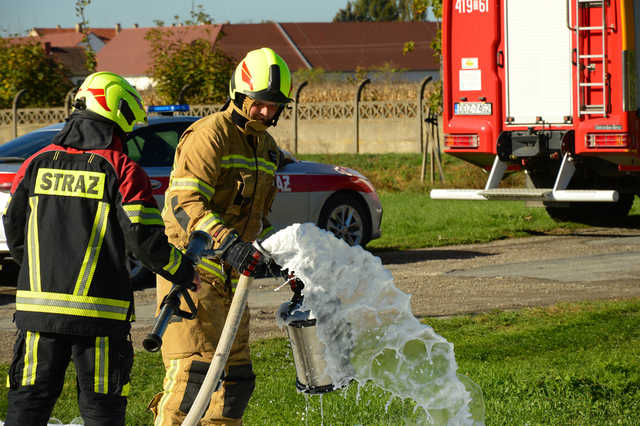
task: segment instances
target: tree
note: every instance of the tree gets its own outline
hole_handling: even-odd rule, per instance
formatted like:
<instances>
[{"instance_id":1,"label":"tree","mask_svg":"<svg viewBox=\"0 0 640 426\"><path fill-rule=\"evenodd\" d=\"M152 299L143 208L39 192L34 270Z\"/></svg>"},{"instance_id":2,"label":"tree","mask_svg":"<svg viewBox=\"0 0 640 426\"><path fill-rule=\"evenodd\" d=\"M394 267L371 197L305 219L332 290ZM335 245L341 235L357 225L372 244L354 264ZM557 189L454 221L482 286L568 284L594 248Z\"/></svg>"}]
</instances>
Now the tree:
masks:
<instances>
[{"instance_id":1,"label":"tree","mask_svg":"<svg viewBox=\"0 0 640 426\"><path fill-rule=\"evenodd\" d=\"M221 103L227 99L229 81L236 62L208 40L203 38L188 42L183 41L184 28L173 29L153 29L148 32L145 38L149 41L151 54L153 63L149 72L156 83L155 87L163 102L172 103L184 100L179 98L183 88L188 87L184 94L189 103Z\"/></svg>"},{"instance_id":2,"label":"tree","mask_svg":"<svg viewBox=\"0 0 640 426\"><path fill-rule=\"evenodd\" d=\"M73 87L69 79L70 73L63 65L55 62L51 56L47 55L41 44L35 41L24 44L12 44L4 39L0 39L0 108L10 108L17 92L22 89L27 89L21 100L21 104L33 107L42 107L63 105L66 93Z\"/></svg>"},{"instance_id":3,"label":"tree","mask_svg":"<svg viewBox=\"0 0 640 426\"><path fill-rule=\"evenodd\" d=\"M340 9L334 18L334 22L379 21L425 21L430 7L438 23L442 16L442 0L355 0L347 2L345 9ZM429 98L429 102L434 108L442 104L442 91L441 82L435 82L435 89ZM439 26L436 34L430 44L437 59L441 57L441 30ZM414 50L415 42L410 40L404 43L402 54L408 54Z\"/></svg>"},{"instance_id":4,"label":"tree","mask_svg":"<svg viewBox=\"0 0 640 426\"><path fill-rule=\"evenodd\" d=\"M406 22L415 21L423 21L427 19L427 13L430 7L436 16L441 16L436 13L436 9L441 12L442 4L442 0L354 0L348 2L344 9L339 9L334 18L334 22L378 21L402 21Z\"/></svg>"},{"instance_id":5,"label":"tree","mask_svg":"<svg viewBox=\"0 0 640 426\"><path fill-rule=\"evenodd\" d=\"M190 12L190 18L185 19L181 19L179 15L174 15L174 21L172 26L180 26L184 25L187 26L203 24L204 25L209 25L214 23L213 18L205 11L203 6L199 4L196 6L196 10L192 9ZM162 20L156 20L151 21L158 27L164 27L166 23Z\"/></svg>"},{"instance_id":6,"label":"tree","mask_svg":"<svg viewBox=\"0 0 640 426\"><path fill-rule=\"evenodd\" d=\"M339 10L333 20L333 22L359 22L367 20L365 16L360 14L360 11L353 6L351 1L349 1L344 9L339 9Z\"/></svg>"},{"instance_id":7,"label":"tree","mask_svg":"<svg viewBox=\"0 0 640 426\"><path fill-rule=\"evenodd\" d=\"M427 14L427 10L431 2L428 0L398 0L398 6L400 19L399 20L407 22L416 21L422 21L426 20Z\"/></svg>"},{"instance_id":8,"label":"tree","mask_svg":"<svg viewBox=\"0 0 640 426\"><path fill-rule=\"evenodd\" d=\"M80 30L83 35L83 39L82 40L85 45L85 50L86 58L85 65L88 71L91 73L95 72L97 65L96 54L89 42L88 34L89 32L88 28L89 22L84 15L84 11L87 6L91 4L91 0L76 0L75 6L76 16L81 19L80 26Z\"/></svg>"},{"instance_id":9,"label":"tree","mask_svg":"<svg viewBox=\"0 0 640 426\"><path fill-rule=\"evenodd\" d=\"M399 0L400 14L402 21L420 21L426 19L428 8L429 10L430 7L437 22L440 22L442 15L442 0ZM441 53L441 30L439 26L435 36L431 41L430 45L433 50L436 57L440 57ZM412 40L405 43L403 50L403 54L410 53L414 48L415 44Z\"/></svg>"},{"instance_id":10,"label":"tree","mask_svg":"<svg viewBox=\"0 0 640 426\"><path fill-rule=\"evenodd\" d=\"M182 26L203 24L208 25L213 23L213 18L205 12L202 5L197 5L196 10L192 9L190 13L190 18L183 20L178 16L174 16L174 28L161 29L157 28L150 30L145 37L149 41L151 49L151 55L153 63L149 71L156 84L155 88L164 103L174 103L180 101L187 101L191 103L223 103L228 97L228 84L235 66L235 61L207 39L202 38L189 42L185 42L182 37L186 31ZM159 28L164 26L164 21L154 21ZM220 32L217 37L216 42L224 35ZM185 99L179 99L182 94Z\"/></svg>"},{"instance_id":11,"label":"tree","mask_svg":"<svg viewBox=\"0 0 640 426\"><path fill-rule=\"evenodd\" d=\"M355 0L353 1L348 1L345 9L340 9L334 18L334 22L374 21L396 21L399 17L399 9L395 0Z\"/></svg>"}]
</instances>

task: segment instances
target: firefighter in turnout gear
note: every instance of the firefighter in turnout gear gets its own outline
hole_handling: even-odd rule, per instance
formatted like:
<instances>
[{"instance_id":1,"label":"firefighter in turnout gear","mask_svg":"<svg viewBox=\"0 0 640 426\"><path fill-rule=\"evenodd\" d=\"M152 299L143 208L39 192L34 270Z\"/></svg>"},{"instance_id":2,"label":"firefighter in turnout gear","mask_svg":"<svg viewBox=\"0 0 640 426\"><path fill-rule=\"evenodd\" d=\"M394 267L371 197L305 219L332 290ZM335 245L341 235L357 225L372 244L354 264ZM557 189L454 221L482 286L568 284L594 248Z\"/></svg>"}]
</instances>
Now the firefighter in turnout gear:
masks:
<instances>
[{"instance_id":1,"label":"firefighter in turnout gear","mask_svg":"<svg viewBox=\"0 0 640 426\"><path fill-rule=\"evenodd\" d=\"M148 175L122 152L125 133L131 131L136 123L146 123L146 115L139 93L119 75L100 71L87 77L74 99L74 109L66 124L49 145L26 160L16 175L3 219L11 255L21 265L17 284L15 320L18 333L8 377L8 408L6 426L46 425L55 403L63 387L67 364L73 359L77 373L78 403L85 425L124 425L130 373L133 361L133 351L129 334L134 315L133 296L127 265L129 252L150 269L173 282L190 287L197 283L197 275L191 262L167 240L161 215L153 197Z\"/></svg>"},{"instance_id":2,"label":"firefighter in turnout gear","mask_svg":"<svg viewBox=\"0 0 640 426\"><path fill-rule=\"evenodd\" d=\"M266 218L276 193L275 174L283 156L275 141L266 131L267 127L276 125L279 115L290 100L291 77L287 64L271 48L262 48L248 53L235 70L230 82L230 99L222 110L197 121L185 131L177 148L169 188L166 194L163 216L169 241L179 247L186 246L191 231L204 230L213 237L213 247L220 255L214 258L203 258L198 268L202 288L192 296L199 310L194 320L181 319L168 325L163 341L162 353L166 371L162 392L156 395L148 407L155 413L155 425L180 425L192 405L208 369L216 349L233 296L233 289L240 273L251 276L258 270L264 270L264 260L250 242L266 236L272 229ZM222 382L204 413L201 424L239 425L254 388L255 380L249 352L249 313L245 310L224 371ZM158 304L172 286L166 279L158 277Z\"/></svg>"}]
</instances>

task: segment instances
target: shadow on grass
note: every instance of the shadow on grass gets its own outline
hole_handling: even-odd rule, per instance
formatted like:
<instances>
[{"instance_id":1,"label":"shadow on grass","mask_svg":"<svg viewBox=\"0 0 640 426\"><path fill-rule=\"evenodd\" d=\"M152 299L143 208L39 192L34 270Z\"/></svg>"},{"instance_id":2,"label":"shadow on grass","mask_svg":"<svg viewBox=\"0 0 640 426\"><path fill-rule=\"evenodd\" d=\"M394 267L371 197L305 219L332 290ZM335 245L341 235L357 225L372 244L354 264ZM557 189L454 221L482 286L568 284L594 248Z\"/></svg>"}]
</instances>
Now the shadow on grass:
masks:
<instances>
[{"instance_id":1,"label":"shadow on grass","mask_svg":"<svg viewBox=\"0 0 640 426\"><path fill-rule=\"evenodd\" d=\"M422 250L403 250L391 251L387 249L383 251L374 252L375 255L381 258L383 264L407 264L430 260L473 259L471 258L490 256L493 254L484 253L475 251L461 250L437 250L432 249Z\"/></svg>"},{"instance_id":2,"label":"shadow on grass","mask_svg":"<svg viewBox=\"0 0 640 426\"><path fill-rule=\"evenodd\" d=\"M591 226L613 228L636 229L640 229L640 215L631 215L621 218L614 218L606 216L596 217L590 217L588 216L577 219L573 222ZM567 223L559 220L558 224Z\"/></svg>"}]
</instances>

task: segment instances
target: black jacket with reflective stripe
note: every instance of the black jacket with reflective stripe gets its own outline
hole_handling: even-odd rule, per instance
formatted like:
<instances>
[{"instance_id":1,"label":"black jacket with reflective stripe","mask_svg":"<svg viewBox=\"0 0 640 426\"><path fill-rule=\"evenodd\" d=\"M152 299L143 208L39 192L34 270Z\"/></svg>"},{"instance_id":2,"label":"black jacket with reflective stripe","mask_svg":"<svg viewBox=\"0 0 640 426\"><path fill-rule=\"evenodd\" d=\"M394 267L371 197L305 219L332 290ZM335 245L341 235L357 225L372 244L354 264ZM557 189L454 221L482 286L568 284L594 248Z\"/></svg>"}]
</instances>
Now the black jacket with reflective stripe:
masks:
<instances>
[{"instance_id":1,"label":"black jacket with reflective stripe","mask_svg":"<svg viewBox=\"0 0 640 426\"><path fill-rule=\"evenodd\" d=\"M133 313L133 295L127 268L127 253L131 253L153 271L174 282L189 282L193 275L193 267L187 259L167 241L161 216L153 197L148 177L142 168L122 153L120 140L116 136L108 149L79 150L68 146L50 145L26 160L14 179L10 201L3 217L6 235L11 254L21 264L16 299L16 325L21 329L79 335L121 335L129 332Z\"/></svg>"}]
</instances>

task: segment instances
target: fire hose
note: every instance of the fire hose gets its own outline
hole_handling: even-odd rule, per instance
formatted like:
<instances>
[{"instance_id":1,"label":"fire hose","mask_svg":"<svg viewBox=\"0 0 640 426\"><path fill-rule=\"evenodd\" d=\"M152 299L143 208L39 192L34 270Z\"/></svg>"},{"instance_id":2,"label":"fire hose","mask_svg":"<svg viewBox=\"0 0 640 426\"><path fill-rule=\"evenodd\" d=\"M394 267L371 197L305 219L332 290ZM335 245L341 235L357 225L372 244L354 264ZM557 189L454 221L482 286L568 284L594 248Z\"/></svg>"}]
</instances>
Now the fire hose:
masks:
<instances>
[{"instance_id":1,"label":"fire hose","mask_svg":"<svg viewBox=\"0 0 640 426\"><path fill-rule=\"evenodd\" d=\"M240 322L246 306L250 288L253 278L243 274L240 277L217 347L211 363L202 384L189 412L183 422L181 426L194 426L198 424L209 404L212 395L218 386L234 340L237 333ZM265 258L270 259L269 253L255 240L254 247L261 252Z\"/></svg>"},{"instance_id":2,"label":"fire hose","mask_svg":"<svg viewBox=\"0 0 640 426\"><path fill-rule=\"evenodd\" d=\"M209 403L211 396L218 386L244 311L246 307L250 286L254 278L245 275L241 275L213 358L203 382L188 414L182 424L187 426L196 425L201 418ZM156 319L152 332L143 340L143 347L150 352L155 352L159 350L162 344L162 337L171 319L174 315L193 320L197 314L197 308L184 286L174 284L162 303L160 313ZM202 256L216 253L211 248L211 237L203 231L195 231L191 234L189 243L185 255L197 264ZM257 241L253 244L266 258L271 259L268 253ZM180 296L184 299L189 308L189 312L180 309Z\"/></svg>"},{"instance_id":3,"label":"fire hose","mask_svg":"<svg viewBox=\"0 0 640 426\"><path fill-rule=\"evenodd\" d=\"M217 347L211 363L198 393L187 415L182 424L184 426L194 426L198 424L210 402L211 396L218 386L233 342L237 333L238 328L247 302L249 291L253 278L245 275L241 275Z\"/></svg>"}]
</instances>

